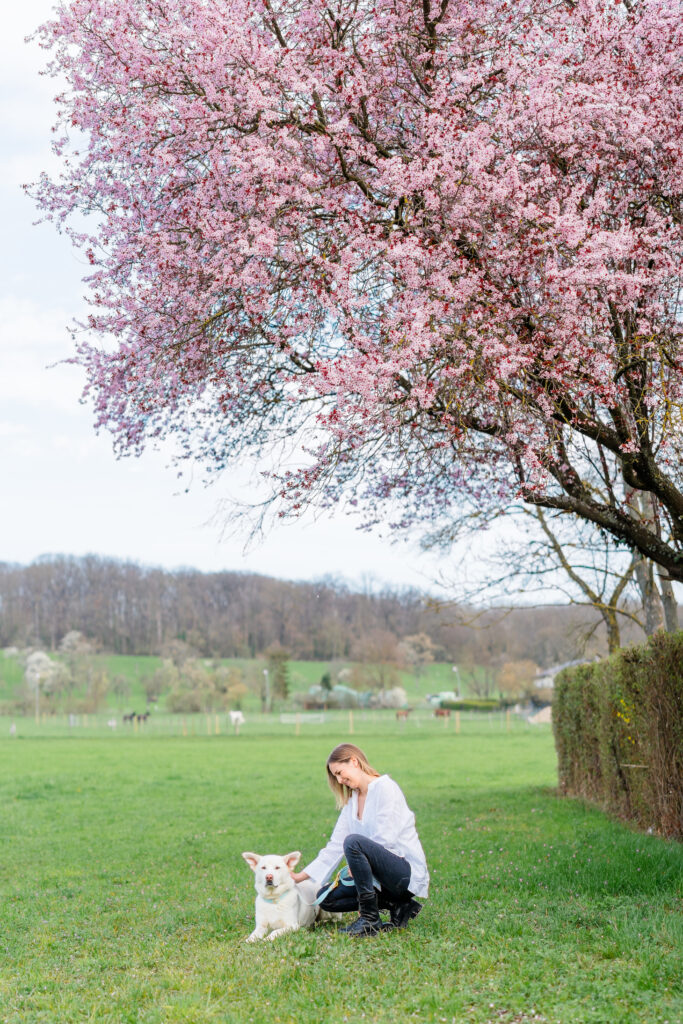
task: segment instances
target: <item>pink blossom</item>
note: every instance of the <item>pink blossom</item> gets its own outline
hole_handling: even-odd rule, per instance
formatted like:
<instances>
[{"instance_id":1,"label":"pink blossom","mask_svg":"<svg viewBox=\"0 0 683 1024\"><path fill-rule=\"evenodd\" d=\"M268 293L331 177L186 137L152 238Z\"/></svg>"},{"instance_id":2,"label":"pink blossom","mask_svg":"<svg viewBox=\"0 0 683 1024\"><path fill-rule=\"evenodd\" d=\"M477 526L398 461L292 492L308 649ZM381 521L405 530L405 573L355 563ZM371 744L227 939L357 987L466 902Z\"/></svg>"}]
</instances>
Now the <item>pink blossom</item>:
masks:
<instances>
[{"instance_id":1,"label":"pink blossom","mask_svg":"<svg viewBox=\"0 0 683 1024\"><path fill-rule=\"evenodd\" d=\"M55 150L63 160L63 176L30 187L38 203L87 254L92 312L78 337L77 360L86 368L97 424L112 431L119 450L139 451L149 439L173 433L180 437L182 454L216 469L247 449L263 449L284 437L310 439L301 469L274 484L284 508L298 507L317 492L331 500L364 481L354 500L401 500L408 508L403 523L436 516L461 502L504 504L516 495L588 516L619 536L629 487L611 488L608 515L583 481L600 445L625 475L662 502L677 545L683 541L681 480L683 375L680 322L682 137L681 21L669 0L610 5L593 0L548 5L545 0L448 2L340 0L333 8L316 0L168 0L163 6L147 0L70 0L36 35L69 85L58 101ZM644 533L640 550L654 557ZM656 451L667 458L652 469Z\"/></svg>"}]
</instances>

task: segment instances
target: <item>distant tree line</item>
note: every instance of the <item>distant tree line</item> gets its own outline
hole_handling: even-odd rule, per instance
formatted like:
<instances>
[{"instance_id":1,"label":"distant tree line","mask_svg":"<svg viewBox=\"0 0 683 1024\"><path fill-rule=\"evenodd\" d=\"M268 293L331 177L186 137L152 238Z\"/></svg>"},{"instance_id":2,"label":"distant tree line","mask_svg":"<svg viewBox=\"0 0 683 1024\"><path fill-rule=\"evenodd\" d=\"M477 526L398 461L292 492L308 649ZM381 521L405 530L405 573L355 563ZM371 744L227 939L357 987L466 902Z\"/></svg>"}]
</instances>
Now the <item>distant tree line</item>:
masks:
<instances>
[{"instance_id":1,"label":"distant tree line","mask_svg":"<svg viewBox=\"0 0 683 1024\"><path fill-rule=\"evenodd\" d=\"M195 570L168 571L97 556L46 556L27 566L0 564L0 645L57 650L64 635L75 629L102 650L125 654L159 654L172 640L182 640L203 658L254 657L277 646L286 649L292 658L304 660L379 662L395 660L392 651L407 637L423 634L430 638L433 660L490 666L493 673L505 662L528 659L540 667L572 659L583 653L602 653L605 648L597 611L564 605L514 609L505 614L494 608L482 613L463 606L440 606L414 589L384 589L378 592L356 592L343 582L329 578L316 582L289 582L259 575L230 572L203 573Z\"/></svg>"}]
</instances>

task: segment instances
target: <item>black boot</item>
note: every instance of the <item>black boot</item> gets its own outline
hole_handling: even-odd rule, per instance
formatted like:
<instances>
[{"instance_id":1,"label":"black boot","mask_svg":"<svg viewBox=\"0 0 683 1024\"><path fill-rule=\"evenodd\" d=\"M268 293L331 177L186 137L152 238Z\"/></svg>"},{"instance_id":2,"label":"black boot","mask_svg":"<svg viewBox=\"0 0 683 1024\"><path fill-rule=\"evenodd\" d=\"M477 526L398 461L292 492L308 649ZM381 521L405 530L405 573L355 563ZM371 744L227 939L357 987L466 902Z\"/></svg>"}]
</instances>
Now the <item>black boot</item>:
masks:
<instances>
[{"instance_id":1,"label":"black boot","mask_svg":"<svg viewBox=\"0 0 683 1024\"><path fill-rule=\"evenodd\" d=\"M377 893L367 895L359 895L358 901L360 917L350 925L340 930L344 933L354 937L371 936L377 935L381 929L382 924L378 908Z\"/></svg>"},{"instance_id":2,"label":"black boot","mask_svg":"<svg viewBox=\"0 0 683 1024\"><path fill-rule=\"evenodd\" d=\"M390 912L390 921L383 926L385 929L396 928L405 928L410 920L416 917L422 909L422 905L411 897L409 899L389 904L388 908Z\"/></svg>"}]
</instances>

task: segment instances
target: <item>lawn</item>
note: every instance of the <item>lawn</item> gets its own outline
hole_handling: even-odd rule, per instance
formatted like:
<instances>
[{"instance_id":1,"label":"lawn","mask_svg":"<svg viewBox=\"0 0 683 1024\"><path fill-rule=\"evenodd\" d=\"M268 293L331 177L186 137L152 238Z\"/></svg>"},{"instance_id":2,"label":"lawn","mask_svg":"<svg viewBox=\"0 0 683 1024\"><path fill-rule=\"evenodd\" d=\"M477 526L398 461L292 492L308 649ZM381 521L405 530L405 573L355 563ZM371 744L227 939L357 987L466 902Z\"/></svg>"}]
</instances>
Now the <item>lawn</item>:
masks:
<instances>
[{"instance_id":1,"label":"lawn","mask_svg":"<svg viewBox=\"0 0 683 1024\"><path fill-rule=\"evenodd\" d=\"M3 724L0 745L2 864L0 1019L4 1023L192 1024L264 1022L552 1022L586 1024L672 1024L681 1021L683 850L676 844L633 832L591 808L555 797L555 756L549 728L494 731L484 719L465 720L460 734L426 718L418 727L359 715L353 735L377 767L399 780L415 812L432 873L432 890L423 912L406 931L352 941L329 926L253 946L243 943L253 926L252 876L239 854L245 849L283 853L295 848L311 859L328 836L336 815L323 775L324 760L334 742L347 738L344 717L302 730L301 736L272 719L247 724L240 735L169 737L149 734L10 739Z\"/></svg>"}]
</instances>

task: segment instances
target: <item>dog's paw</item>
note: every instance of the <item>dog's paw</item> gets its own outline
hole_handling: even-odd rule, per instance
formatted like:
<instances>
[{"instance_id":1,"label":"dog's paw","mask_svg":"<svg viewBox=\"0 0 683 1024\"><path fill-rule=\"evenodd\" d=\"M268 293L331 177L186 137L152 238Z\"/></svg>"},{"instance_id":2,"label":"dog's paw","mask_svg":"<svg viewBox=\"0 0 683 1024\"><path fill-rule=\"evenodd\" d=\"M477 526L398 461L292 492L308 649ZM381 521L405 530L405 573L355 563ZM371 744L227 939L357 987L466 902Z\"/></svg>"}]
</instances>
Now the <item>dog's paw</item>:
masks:
<instances>
[{"instance_id":1,"label":"dog's paw","mask_svg":"<svg viewBox=\"0 0 683 1024\"><path fill-rule=\"evenodd\" d=\"M318 923L339 922L344 918L341 913L336 912L320 911L315 922Z\"/></svg>"}]
</instances>

